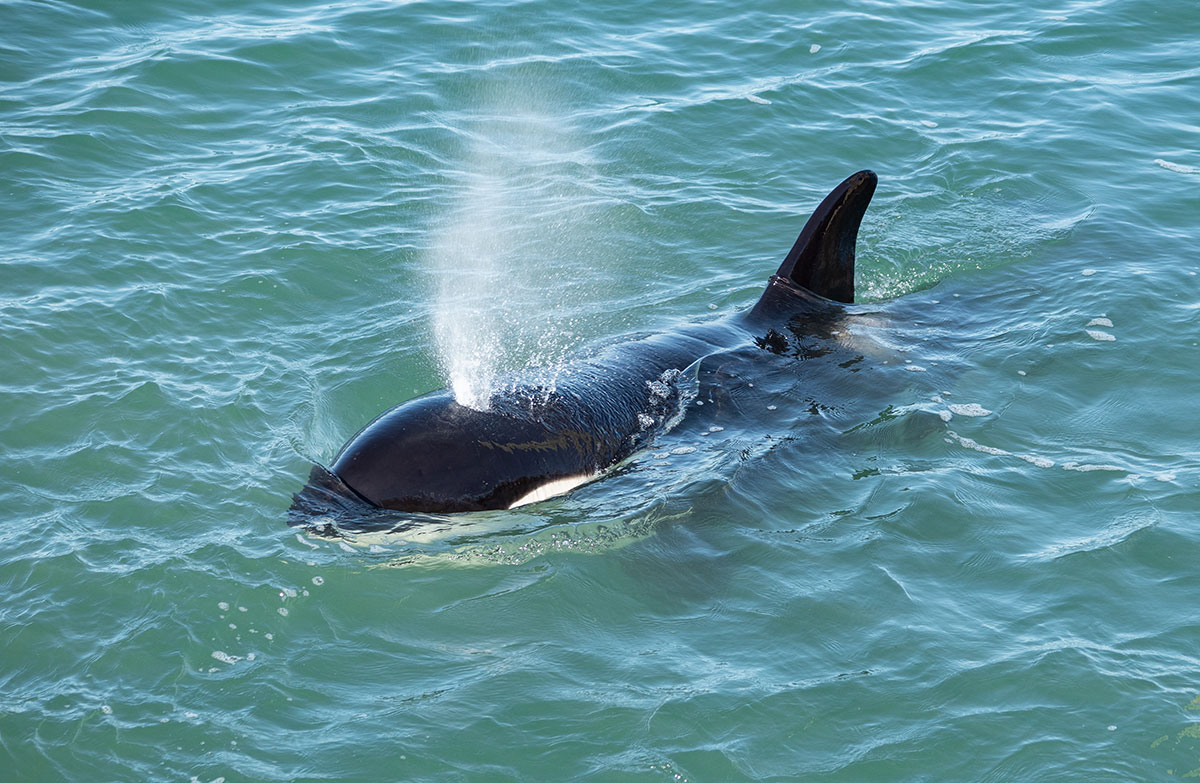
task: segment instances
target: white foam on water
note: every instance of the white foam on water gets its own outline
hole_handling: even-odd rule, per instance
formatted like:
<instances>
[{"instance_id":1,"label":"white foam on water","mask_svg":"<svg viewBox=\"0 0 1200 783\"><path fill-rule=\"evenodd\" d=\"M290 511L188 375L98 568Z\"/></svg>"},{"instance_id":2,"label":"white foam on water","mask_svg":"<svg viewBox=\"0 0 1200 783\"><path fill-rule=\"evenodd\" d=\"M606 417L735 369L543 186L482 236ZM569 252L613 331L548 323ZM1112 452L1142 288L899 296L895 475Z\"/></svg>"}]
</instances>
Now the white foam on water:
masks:
<instances>
[{"instance_id":1,"label":"white foam on water","mask_svg":"<svg viewBox=\"0 0 1200 783\"><path fill-rule=\"evenodd\" d=\"M681 455L690 454L695 452L698 450L694 447L690 446L682 446L674 448L670 452L670 454L675 455Z\"/></svg>"},{"instance_id":2,"label":"white foam on water","mask_svg":"<svg viewBox=\"0 0 1200 783\"><path fill-rule=\"evenodd\" d=\"M952 431L948 431L948 435L956 442L963 447L983 453L995 456L1008 456L1023 460L1038 467L1045 468L1054 467L1055 461L1035 455L1016 453L983 444Z\"/></svg>"},{"instance_id":3,"label":"white foam on water","mask_svg":"<svg viewBox=\"0 0 1200 783\"><path fill-rule=\"evenodd\" d=\"M968 417L981 417L989 415L993 412L984 408L976 403L968 403L966 404L950 404L948 407L951 412L957 415Z\"/></svg>"},{"instance_id":4,"label":"white foam on water","mask_svg":"<svg viewBox=\"0 0 1200 783\"><path fill-rule=\"evenodd\" d=\"M822 47L818 44L812 44L809 50L810 54L814 54L820 51Z\"/></svg>"},{"instance_id":5,"label":"white foam on water","mask_svg":"<svg viewBox=\"0 0 1200 783\"><path fill-rule=\"evenodd\" d=\"M772 103L771 101L755 94L747 94L746 99L754 103L768 105ZM709 305L710 309L716 309L716 305Z\"/></svg>"},{"instance_id":6,"label":"white foam on water","mask_svg":"<svg viewBox=\"0 0 1200 783\"><path fill-rule=\"evenodd\" d=\"M972 439L959 435L952 431L947 433L960 444L966 448L995 456L1013 456L1012 452L982 444Z\"/></svg>"},{"instance_id":7,"label":"white foam on water","mask_svg":"<svg viewBox=\"0 0 1200 783\"><path fill-rule=\"evenodd\" d=\"M1097 270L1089 268L1082 270L1081 275L1085 277L1089 277L1097 273Z\"/></svg>"},{"instance_id":8,"label":"white foam on water","mask_svg":"<svg viewBox=\"0 0 1200 783\"><path fill-rule=\"evenodd\" d=\"M1013 455L1038 467L1044 468L1048 468L1052 467L1056 464L1054 460L1034 455L1015 454Z\"/></svg>"},{"instance_id":9,"label":"white foam on water","mask_svg":"<svg viewBox=\"0 0 1200 783\"><path fill-rule=\"evenodd\" d=\"M1154 162L1165 169L1178 173L1200 175L1200 168L1175 163L1160 159L1154 159Z\"/></svg>"},{"instance_id":10,"label":"white foam on water","mask_svg":"<svg viewBox=\"0 0 1200 783\"><path fill-rule=\"evenodd\" d=\"M1107 471L1116 472L1128 472L1126 468L1119 466L1107 464L1083 464L1071 461L1063 464L1063 469L1072 471L1081 472Z\"/></svg>"},{"instance_id":11,"label":"white foam on water","mask_svg":"<svg viewBox=\"0 0 1200 783\"><path fill-rule=\"evenodd\" d=\"M926 368L918 365L910 364L906 365L904 369L911 372L927 372Z\"/></svg>"},{"instance_id":12,"label":"white foam on water","mask_svg":"<svg viewBox=\"0 0 1200 783\"><path fill-rule=\"evenodd\" d=\"M314 576L311 581L314 586L320 586L324 584L324 578L321 576Z\"/></svg>"},{"instance_id":13,"label":"white foam on water","mask_svg":"<svg viewBox=\"0 0 1200 783\"><path fill-rule=\"evenodd\" d=\"M222 611L229 611L230 605L226 602L222 601L218 603L218 608Z\"/></svg>"},{"instance_id":14,"label":"white foam on water","mask_svg":"<svg viewBox=\"0 0 1200 783\"><path fill-rule=\"evenodd\" d=\"M232 655L220 650L215 650L211 652L211 657L221 662L232 665L243 659L241 657Z\"/></svg>"},{"instance_id":15,"label":"white foam on water","mask_svg":"<svg viewBox=\"0 0 1200 783\"><path fill-rule=\"evenodd\" d=\"M1116 337L1109 333L1097 330L1092 330L1090 329L1085 332L1093 339L1099 341L1115 341Z\"/></svg>"},{"instance_id":16,"label":"white foam on water","mask_svg":"<svg viewBox=\"0 0 1200 783\"><path fill-rule=\"evenodd\" d=\"M1105 317L1098 317L1090 320L1087 325L1088 327L1095 326L1100 326L1112 328L1114 325L1112 321Z\"/></svg>"}]
</instances>

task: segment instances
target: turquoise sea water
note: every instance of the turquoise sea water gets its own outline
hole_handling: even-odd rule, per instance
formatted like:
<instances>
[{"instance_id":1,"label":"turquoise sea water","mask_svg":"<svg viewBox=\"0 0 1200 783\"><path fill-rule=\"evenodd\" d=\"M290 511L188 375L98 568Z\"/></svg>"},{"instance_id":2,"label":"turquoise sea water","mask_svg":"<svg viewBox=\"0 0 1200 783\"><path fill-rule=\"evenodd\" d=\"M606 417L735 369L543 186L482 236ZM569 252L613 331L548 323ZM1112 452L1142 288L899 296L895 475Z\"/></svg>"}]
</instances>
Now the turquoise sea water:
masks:
<instances>
[{"instance_id":1,"label":"turquoise sea water","mask_svg":"<svg viewBox=\"0 0 1200 783\"><path fill-rule=\"evenodd\" d=\"M828 3L270 2L30 2L0 2L0 781L245 781L940 781L1161 780L1200 776L1200 462L1196 380L1200 371L1200 17L1194 2ZM287 527L287 506L309 471L381 410L422 392L584 352L626 333L657 331L747 307L828 188L861 167L877 170L881 183L860 235L858 284L877 347L863 361L895 371L814 378L802 362L714 387L744 412L727 422L699 407L618 475L524 510L450 519L409 535L333 541Z\"/></svg>"}]
</instances>

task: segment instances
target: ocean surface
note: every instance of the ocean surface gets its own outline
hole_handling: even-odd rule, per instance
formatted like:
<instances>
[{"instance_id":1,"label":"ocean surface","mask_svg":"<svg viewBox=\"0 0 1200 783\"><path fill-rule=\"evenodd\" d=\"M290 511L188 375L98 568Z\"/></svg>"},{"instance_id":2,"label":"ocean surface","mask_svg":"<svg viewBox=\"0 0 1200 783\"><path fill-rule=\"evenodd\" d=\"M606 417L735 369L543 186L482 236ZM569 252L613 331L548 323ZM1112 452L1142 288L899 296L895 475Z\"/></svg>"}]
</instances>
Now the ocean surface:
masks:
<instances>
[{"instance_id":1,"label":"ocean surface","mask_svg":"<svg viewBox=\"0 0 1200 783\"><path fill-rule=\"evenodd\" d=\"M1142 781L1200 778L1200 12L1194 2L755 2L193 2L4 0L0 19L0 781ZM362 426L388 407L440 387L483 398L515 370L547 374L620 339L729 315L750 306L822 196L863 167L880 176L858 243L858 302L869 346L852 367L747 348L712 370L678 425L609 478L518 511L439 517L401 534L328 538L287 524L291 495Z\"/></svg>"}]
</instances>

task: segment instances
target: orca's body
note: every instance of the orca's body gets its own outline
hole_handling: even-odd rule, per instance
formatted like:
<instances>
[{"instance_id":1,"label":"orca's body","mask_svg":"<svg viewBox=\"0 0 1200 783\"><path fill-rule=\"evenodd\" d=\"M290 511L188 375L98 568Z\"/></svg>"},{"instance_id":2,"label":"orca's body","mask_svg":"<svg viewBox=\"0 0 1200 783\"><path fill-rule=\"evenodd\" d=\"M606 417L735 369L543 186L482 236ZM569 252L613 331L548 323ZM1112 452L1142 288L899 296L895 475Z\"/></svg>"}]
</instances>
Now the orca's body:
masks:
<instances>
[{"instance_id":1,"label":"orca's body","mask_svg":"<svg viewBox=\"0 0 1200 783\"><path fill-rule=\"evenodd\" d=\"M670 424L680 411L681 374L699 360L719 351L755 343L769 350L783 337L778 329L797 330L797 322L832 322L854 297L854 255L858 228L878 182L873 171L861 171L844 180L817 208L753 309L719 321L691 326L675 332L613 345L596 358L574 364L550 390L531 385L494 396L487 411L460 406L446 390L405 402L381 415L347 443L329 469L314 467L307 486L295 498L295 508L314 498L356 498L376 507L413 512L458 512L511 508L561 494L596 477L644 447Z\"/></svg>"}]
</instances>

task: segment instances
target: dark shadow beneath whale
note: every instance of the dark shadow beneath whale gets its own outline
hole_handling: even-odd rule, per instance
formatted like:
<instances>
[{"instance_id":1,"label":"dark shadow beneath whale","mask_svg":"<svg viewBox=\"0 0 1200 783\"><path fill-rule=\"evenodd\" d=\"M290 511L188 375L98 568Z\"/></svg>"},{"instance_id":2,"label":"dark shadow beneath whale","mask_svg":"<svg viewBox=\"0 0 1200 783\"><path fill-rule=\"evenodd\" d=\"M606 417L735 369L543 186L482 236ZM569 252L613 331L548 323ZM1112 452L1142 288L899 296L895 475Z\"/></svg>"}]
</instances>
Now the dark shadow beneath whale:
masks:
<instances>
[{"instance_id":1,"label":"dark shadow beneath whale","mask_svg":"<svg viewBox=\"0 0 1200 783\"><path fill-rule=\"evenodd\" d=\"M330 467L314 466L307 485L293 497L292 524L312 524L317 516L334 514L340 524L363 530L394 528L394 519L371 521L380 508L410 512L445 513L508 509L556 496L607 473L675 424L696 389L702 359L748 348L806 360L831 350L853 298L856 236L878 180L872 171L861 171L845 179L819 204L754 307L718 321L691 325L672 332L613 344L593 357L575 362L559 374L553 388L516 380L483 411L459 405L449 391L439 391L401 404L376 418L344 446Z\"/></svg>"}]
</instances>

